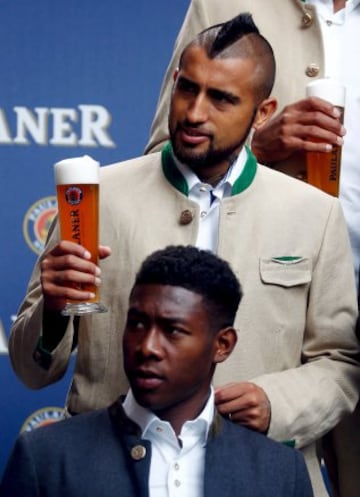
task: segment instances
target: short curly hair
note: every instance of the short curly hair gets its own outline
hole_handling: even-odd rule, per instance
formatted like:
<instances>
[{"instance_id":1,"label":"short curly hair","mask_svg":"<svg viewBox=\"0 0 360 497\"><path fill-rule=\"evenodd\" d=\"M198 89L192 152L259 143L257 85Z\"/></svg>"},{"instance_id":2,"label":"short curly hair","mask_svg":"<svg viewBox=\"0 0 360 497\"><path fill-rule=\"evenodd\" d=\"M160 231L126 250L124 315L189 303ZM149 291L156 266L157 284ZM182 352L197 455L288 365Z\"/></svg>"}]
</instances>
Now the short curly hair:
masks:
<instances>
[{"instance_id":1,"label":"short curly hair","mask_svg":"<svg viewBox=\"0 0 360 497\"><path fill-rule=\"evenodd\" d=\"M134 286L149 284L155 284L175 286L181 287L201 295L209 315L211 327L216 330L224 327L233 325L238 307L242 297L241 285L227 262L209 251L203 250L193 246L168 246L149 255L142 264L136 276Z\"/></svg>"}]
</instances>

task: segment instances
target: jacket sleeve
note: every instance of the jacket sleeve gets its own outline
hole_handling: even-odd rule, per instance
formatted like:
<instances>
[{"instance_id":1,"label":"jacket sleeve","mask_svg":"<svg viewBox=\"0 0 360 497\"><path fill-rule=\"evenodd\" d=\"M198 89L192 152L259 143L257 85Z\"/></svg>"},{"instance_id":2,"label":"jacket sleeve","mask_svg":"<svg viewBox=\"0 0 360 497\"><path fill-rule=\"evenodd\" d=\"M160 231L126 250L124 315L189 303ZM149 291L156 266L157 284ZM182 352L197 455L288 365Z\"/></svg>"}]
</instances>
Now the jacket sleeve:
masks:
<instances>
[{"instance_id":1,"label":"jacket sleeve","mask_svg":"<svg viewBox=\"0 0 360 497\"><path fill-rule=\"evenodd\" d=\"M324 231L321 247L313 268L311 285L309 294L303 342L301 366L256 377L252 381L264 389L271 403L271 420L268 436L279 441L294 440L296 447L303 447L318 439L335 426L344 415L354 410L360 390L359 344L355 332L357 313L356 288L349 239L340 204L334 200Z\"/></svg>"},{"instance_id":2,"label":"jacket sleeve","mask_svg":"<svg viewBox=\"0 0 360 497\"><path fill-rule=\"evenodd\" d=\"M9 355L15 372L25 385L34 389L41 388L57 381L65 374L71 355L74 339L74 332L73 319L63 319L64 330L61 334L62 338L52 351L48 351L42 345L42 338L45 333L52 335L59 326L59 317L54 315L53 320L47 319L46 331L43 326L43 300L40 279L40 265L43 255L41 255L36 264L28 286L26 295L20 307L15 321L10 332L9 343ZM56 220L50 229L45 252L58 241L58 234Z\"/></svg>"},{"instance_id":3,"label":"jacket sleeve","mask_svg":"<svg viewBox=\"0 0 360 497\"><path fill-rule=\"evenodd\" d=\"M144 153L159 151L167 140L169 135L168 130L168 117L170 98L173 85L173 78L174 72L178 65L181 53L187 44L200 32L211 24L208 15L208 10L204 5L204 0L196 0L191 2L176 40L173 53L164 77L160 93L154 118L152 124L150 134L150 138Z\"/></svg>"}]
</instances>

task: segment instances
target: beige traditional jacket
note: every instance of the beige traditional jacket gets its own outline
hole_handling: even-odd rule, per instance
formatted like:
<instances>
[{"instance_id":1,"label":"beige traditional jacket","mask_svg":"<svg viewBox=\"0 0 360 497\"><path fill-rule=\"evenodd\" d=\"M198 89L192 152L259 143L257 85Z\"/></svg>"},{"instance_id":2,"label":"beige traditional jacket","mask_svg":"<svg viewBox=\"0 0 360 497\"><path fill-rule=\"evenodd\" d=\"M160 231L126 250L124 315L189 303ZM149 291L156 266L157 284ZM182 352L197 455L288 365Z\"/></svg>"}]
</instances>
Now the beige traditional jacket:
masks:
<instances>
[{"instance_id":1,"label":"beige traditional jacket","mask_svg":"<svg viewBox=\"0 0 360 497\"><path fill-rule=\"evenodd\" d=\"M356 294L348 235L338 200L286 175L257 164L253 156L248 152L248 160L242 174L234 184L233 195L222 200L220 212L218 255L228 260L241 282L244 294L236 320L239 338L235 351L229 359L217 368L215 384L251 380L263 388L270 400L272 413L269 436L280 441L293 441L296 446L303 449L317 496L326 495L315 453L315 441L332 428L344 414L353 410L357 401L360 370L358 361L359 349L354 332L357 310ZM199 219L199 206L187 198L185 181L174 165L169 145L162 154L158 153L102 168L101 173L101 243L112 247L112 255L101 263L102 269L101 301L109 308L109 313L81 317L78 336L77 361L67 403L70 410L80 412L108 405L128 388L122 366L122 332L125 322L129 291L141 262L151 251L172 244L196 244ZM43 303L37 263L27 293L10 336L9 351L16 373L30 388L40 388L57 380L64 374L69 362L75 329L71 321L62 340L50 355L37 346L42 332ZM56 226L50 237L49 246L57 241Z\"/></svg>"}]
</instances>

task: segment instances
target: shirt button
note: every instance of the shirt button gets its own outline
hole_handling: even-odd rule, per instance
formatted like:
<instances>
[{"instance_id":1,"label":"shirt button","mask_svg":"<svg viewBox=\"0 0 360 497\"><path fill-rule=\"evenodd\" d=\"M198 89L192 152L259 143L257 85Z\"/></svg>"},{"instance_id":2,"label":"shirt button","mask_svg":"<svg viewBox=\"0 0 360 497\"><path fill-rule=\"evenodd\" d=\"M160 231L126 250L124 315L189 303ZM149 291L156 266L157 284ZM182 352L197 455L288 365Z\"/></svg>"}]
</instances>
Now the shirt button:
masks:
<instances>
[{"instance_id":1,"label":"shirt button","mask_svg":"<svg viewBox=\"0 0 360 497\"><path fill-rule=\"evenodd\" d=\"M175 470L177 470L177 472L180 468L180 465L176 462L174 465Z\"/></svg>"},{"instance_id":2,"label":"shirt button","mask_svg":"<svg viewBox=\"0 0 360 497\"><path fill-rule=\"evenodd\" d=\"M207 212L206 211L202 211L200 215L201 218L204 218L207 214Z\"/></svg>"},{"instance_id":3,"label":"shirt button","mask_svg":"<svg viewBox=\"0 0 360 497\"><path fill-rule=\"evenodd\" d=\"M199 189L200 192L207 192L208 191L207 187L203 186L202 185Z\"/></svg>"},{"instance_id":4,"label":"shirt button","mask_svg":"<svg viewBox=\"0 0 360 497\"><path fill-rule=\"evenodd\" d=\"M176 487L180 487L181 483L179 480L175 480L174 484L175 484Z\"/></svg>"},{"instance_id":5,"label":"shirt button","mask_svg":"<svg viewBox=\"0 0 360 497\"><path fill-rule=\"evenodd\" d=\"M330 20L326 20L327 27L328 26L332 26L333 22Z\"/></svg>"},{"instance_id":6,"label":"shirt button","mask_svg":"<svg viewBox=\"0 0 360 497\"><path fill-rule=\"evenodd\" d=\"M157 432L161 432L164 430L162 428L158 426L157 428L156 426L156 430Z\"/></svg>"}]
</instances>

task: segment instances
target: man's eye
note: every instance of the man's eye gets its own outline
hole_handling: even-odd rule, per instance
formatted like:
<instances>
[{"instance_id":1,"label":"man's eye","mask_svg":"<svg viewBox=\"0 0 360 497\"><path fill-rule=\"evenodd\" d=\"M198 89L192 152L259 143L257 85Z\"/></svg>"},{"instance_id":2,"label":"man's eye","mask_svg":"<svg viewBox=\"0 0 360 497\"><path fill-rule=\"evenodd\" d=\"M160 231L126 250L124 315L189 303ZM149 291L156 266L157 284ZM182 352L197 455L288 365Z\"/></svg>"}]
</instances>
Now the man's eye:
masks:
<instances>
[{"instance_id":1,"label":"man's eye","mask_svg":"<svg viewBox=\"0 0 360 497\"><path fill-rule=\"evenodd\" d=\"M210 95L213 100L214 101L218 103L225 104L235 104L236 102L236 98L229 94L219 91L214 90L210 92Z\"/></svg>"},{"instance_id":2,"label":"man's eye","mask_svg":"<svg viewBox=\"0 0 360 497\"><path fill-rule=\"evenodd\" d=\"M182 92L189 93L195 93L196 91L196 86L189 82L184 80L180 80L177 85L178 90Z\"/></svg>"},{"instance_id":3,"label":"man's eye","mask_svg":"<svg viewBox=\"0 0 360 497\"><path fill-rule=\"evenodd\" d=\"M135 319L131 319L130 317L127 322L127 328L131 330L137 330L142 329L144 328L144 324L142 321Z\"/></svg>"}]
</instances>

